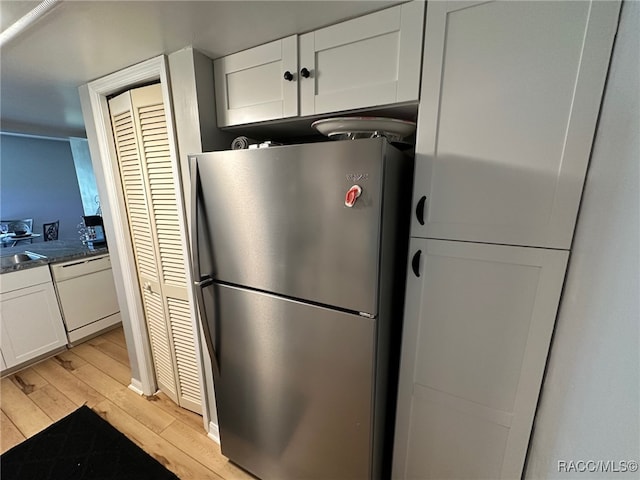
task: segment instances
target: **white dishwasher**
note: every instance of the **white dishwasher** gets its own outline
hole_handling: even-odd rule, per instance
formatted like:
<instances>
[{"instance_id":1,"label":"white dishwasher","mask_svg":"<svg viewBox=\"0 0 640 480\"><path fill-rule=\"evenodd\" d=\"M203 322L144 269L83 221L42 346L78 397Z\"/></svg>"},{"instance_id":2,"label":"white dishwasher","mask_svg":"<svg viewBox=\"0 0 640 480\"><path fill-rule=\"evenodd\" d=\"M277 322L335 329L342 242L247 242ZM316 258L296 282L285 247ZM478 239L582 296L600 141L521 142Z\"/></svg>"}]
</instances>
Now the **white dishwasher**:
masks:
<instances>
[{"instance_id":1,"label":"white dishwasher","mask_svg":"<svg viewBox=\"0 0 640 480\"><path fill-rule=\"evenodd\" d=\"M109 255L102 255L51 265L51 270L68 338L71 345L99 333L121 321Z\"/></svg>"}]
</instances>

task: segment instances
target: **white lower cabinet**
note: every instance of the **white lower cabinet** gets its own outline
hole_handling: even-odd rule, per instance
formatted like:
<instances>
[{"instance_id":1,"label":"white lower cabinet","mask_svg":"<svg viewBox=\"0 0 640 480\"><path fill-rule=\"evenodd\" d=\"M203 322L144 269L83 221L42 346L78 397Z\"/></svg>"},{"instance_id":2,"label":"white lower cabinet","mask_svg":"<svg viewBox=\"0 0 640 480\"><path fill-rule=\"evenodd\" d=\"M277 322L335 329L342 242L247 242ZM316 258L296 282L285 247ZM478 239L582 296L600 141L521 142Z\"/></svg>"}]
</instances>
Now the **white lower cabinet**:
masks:
<instances>
[{"instance_id":1,"label":"white lower cabinet","mask_svg":"<svg viewBox=\"0 0 640 480\"><path fill-rule=\"evenodd\" d=\"M3 361L2 370L7 369L52 352L67 345L67 339L58 304L48 266L40 267L2 274L2 291L0 295L1 331L1 345Z\"/></svg>"},{"instance_id":2,"label":"white lower cabinet","mask_svg":"<svg viewBox=\"0 0 640 480\"><path fill-rule=\"evenodd\" d=\"M565 272L568 255L566 251L413 238L410 248L394 459L393 479L519 479L523 466Z\"/></svg>"}]
</instances>

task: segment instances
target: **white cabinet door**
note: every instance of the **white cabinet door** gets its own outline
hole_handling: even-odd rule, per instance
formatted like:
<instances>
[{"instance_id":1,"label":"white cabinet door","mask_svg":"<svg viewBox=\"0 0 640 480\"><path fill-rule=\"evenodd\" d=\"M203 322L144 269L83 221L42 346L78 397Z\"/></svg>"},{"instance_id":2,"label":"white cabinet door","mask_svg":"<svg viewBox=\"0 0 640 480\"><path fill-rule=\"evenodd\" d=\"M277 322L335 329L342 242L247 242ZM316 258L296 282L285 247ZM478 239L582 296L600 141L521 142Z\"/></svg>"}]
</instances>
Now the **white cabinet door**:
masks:
<instances>
[{"instance_id":1,"label":"white cabinet door","mask_svg":"<svg viewBox=\"0 0 640 480\"><path fill-rule=\"evenodd\" d=\"M289 37L217 59L214 63L215 86L218 121L218 127L285 118L298 115L298 82L297 67L298 63L297 36L293 35Z\"/></svg>"},{"instance_id":2,"label":"white cabinet door","mask_svg":"<svg viewBox=\"0 0 640 480\"><path fill-rule=\"evenodd\" d=\"M459 479L464 478L509 479L520 478L526 452L567 262L568 252L544 249L433 240L411 239L397 413L393 479Z\"/></svg>"},{"instance_id":3,"label":"white cabinet door","mask_svg":"<svg viewBox=\"0 0 640 480\"><path fill-rule=\"evenodd\" d=\"M300 72L305 67L310 75L305 78L301 72L300 85L301 116L418 100L424 8L424 2L414 1L315 31L300 36Z\"/></svg>"},{"instance_id":4,"label":"white cabinet door","mask_svg":"<svg viewBox=\"0 0 640 480\"><path fill-rule=\"evenodd\" d=\"M55 292L50 280L49 282L0 294L1 326L1 346L3 358L7 368L12 367L53 351L68 344Z\"/></svg>"},{"instance_id":5,"label":"white cabinet door","mask_svg":"<svg viewBox=\"0 0 640 480\"><path fill-rule=\"evenodd\" d=\"M570 247L620 8L619 2L428 2L427 12L422 92L418 123L412 229L412 236L558 248Z\"/></svg>"}]
</instances>

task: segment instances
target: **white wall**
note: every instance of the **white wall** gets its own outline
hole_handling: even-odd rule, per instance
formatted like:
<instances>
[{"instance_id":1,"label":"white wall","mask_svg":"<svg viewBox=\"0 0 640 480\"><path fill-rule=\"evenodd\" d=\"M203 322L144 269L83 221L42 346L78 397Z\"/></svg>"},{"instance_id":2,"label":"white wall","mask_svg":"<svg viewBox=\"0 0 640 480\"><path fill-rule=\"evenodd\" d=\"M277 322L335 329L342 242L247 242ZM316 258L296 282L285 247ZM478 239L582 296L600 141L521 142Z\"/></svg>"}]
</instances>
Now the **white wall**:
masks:
<instances>
[{"instance_id":1,"label":"white wall","mask_svg":"<svg viewBox=\"0 0 640 480\"><path fill-rule=\"evenodd\" d=\"M59 240L79 240L78 225L82 220L83 210L79 186L74 166L69 140L64 138L41 137L3 132L0 136L0 218L4 220L33 218L33 232L40 234L43 232L43 224L59 220ZM34 245L45 240L41 237L33 240Z\"/></svg>"},{"instance_id":2,"label":"white wall","mask_svg":"<svg viewBox=\"0 0 640 480\"><path fill-rule=\"evenodd\" d=\"M593 153L587 179L565 287L528 458L525 479L569 479L640 478L640 473L560 472L558 462L581 461L640 461L640 357L639 353L640 237L639 105L640 77L640 1L626 1L622 7L621 18ZM576 464L577 468L594 467L586 464Z\"/></svg>"},{"instance_id":3,"label":"white wall","mask_svg":"<svg viewBox=\"0 0 640 480\"><path fill-rule=\"evenodd\" d=\"M182 177L182 205L185 210L188 237L191 231L191 185L188 155L227 148L233 137L229 134L217 129L213 83L213 61L203 54L189 47L168 55L168 59L172 85L173 110L178 147L180 169ZM204 384L203 415L206 429L212 438L219 443L219 433L212 368L201 322L197 321L196 325L200 359L203 371L202 377Z\"/></svg>"}]
</instances>

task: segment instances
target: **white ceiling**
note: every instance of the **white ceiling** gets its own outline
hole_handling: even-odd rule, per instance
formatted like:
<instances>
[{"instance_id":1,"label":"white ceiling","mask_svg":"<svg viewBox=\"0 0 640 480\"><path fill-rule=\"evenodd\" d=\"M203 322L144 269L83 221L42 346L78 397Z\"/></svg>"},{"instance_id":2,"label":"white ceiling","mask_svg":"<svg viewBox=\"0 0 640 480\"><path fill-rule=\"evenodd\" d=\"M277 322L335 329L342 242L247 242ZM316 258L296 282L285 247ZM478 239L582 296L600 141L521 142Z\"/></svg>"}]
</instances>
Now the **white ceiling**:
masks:
<instances>
[{"instance_id":1,"label":"white ceiling","mask_svg":"<svg viewBox=\"0 0 640 480\"><path fill-rule=\"evenodd\" d=\"M190 45L213 58L235 52L292 34L304 32L387 7L397 1L317 1L307 0L285 1L63 1L32 26L4 45L0 52L0 130L58 136L84 136L84 128L77 89L82 84L160 54L168 54ZM0 27L4 30L40 2L0 0Z\"/></svg>"}]
</instances>

